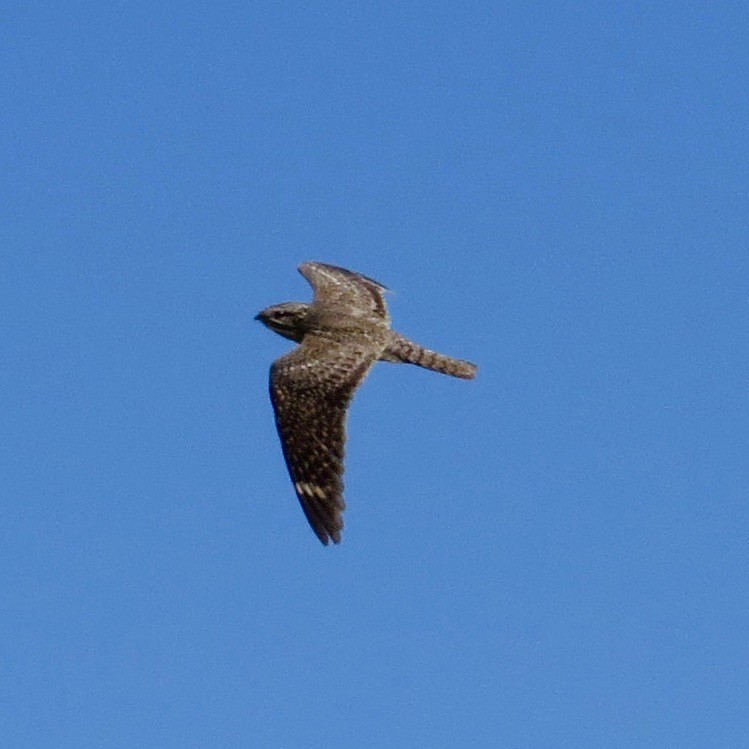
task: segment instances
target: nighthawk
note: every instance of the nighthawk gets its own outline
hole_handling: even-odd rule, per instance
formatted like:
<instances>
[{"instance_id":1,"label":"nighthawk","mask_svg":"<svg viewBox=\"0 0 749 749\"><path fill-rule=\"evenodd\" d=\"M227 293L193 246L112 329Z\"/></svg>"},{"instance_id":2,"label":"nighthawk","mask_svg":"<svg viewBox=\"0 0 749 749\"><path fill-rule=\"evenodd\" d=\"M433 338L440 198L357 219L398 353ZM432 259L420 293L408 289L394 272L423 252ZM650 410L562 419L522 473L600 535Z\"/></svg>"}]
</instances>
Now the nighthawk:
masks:
<instances>
[{"instance_id":1,"label":"nighthawk","mask_svg":"<svg viewBox=\"0 0 749 749\"><path fill-rule=\"evenodd\" d=\"M340 543L344 512L343 481L347 409L355 392L377 360L408 363L464 379L475 378L477 365L426 349L392 330L384 295L386 287L370 278L343 268L318 262L305 262L298 269L314 289L313 303L290 302L267 307L255 318L277 333L300 344L297 348L273 362L270 373L270 393L283 452L290 476L309 524L323 544Z\"/></svg>"}]
</instances>

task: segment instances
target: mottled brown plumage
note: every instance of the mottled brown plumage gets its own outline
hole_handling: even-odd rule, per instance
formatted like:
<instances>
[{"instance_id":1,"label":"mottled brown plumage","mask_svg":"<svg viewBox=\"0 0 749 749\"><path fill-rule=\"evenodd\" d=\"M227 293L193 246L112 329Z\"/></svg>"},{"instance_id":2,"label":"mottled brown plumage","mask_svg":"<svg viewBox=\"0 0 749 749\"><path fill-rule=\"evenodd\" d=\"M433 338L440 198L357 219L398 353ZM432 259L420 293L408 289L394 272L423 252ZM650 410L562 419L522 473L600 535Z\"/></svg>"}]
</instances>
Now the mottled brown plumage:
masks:
<instances>
[{"instance_id":1,"label":"mottled brown plumage","mask_svg":"<svg viewBox=\"0 0 749 749\"><path fill-rule=\"evenodd\" d=\"M390 320L384 295L387 288L367 277L342 268L317 262L306 262L298 268L314 289L314 301L310 304L292 302L270 307L258 314L257 319L279 334L300 343L299 347L277 360L271 367L270 391L285 460L298 497L309 523L323 544L340 543L345 505L343 494L343 481L347 410L356 389L377 360L410 363L464 379L475 378L476 365L425 349L390 329Z\"/></svg>"}]
</instances>

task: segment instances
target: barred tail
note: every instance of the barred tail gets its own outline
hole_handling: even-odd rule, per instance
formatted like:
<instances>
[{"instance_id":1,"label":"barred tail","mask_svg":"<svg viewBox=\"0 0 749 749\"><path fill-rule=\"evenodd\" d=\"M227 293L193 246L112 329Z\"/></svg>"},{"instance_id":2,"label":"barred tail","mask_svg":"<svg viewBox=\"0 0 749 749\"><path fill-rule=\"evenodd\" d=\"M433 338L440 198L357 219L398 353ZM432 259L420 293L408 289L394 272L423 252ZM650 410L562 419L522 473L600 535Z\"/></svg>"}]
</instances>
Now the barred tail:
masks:
<instances>
[{"instance_id":1,"label":"barred tail","mask_svg":"<svg viewBox=\"0 0 749 749\"><path fill-rule=\"evenodd\" d=\"M391 337L385 350L380 358L385 361L409 363L434 371L465 379L472 379L476 376L477 368L475 364L441 354L423 347L395 332L391 332Z\"/></svg>"}]
</instances>

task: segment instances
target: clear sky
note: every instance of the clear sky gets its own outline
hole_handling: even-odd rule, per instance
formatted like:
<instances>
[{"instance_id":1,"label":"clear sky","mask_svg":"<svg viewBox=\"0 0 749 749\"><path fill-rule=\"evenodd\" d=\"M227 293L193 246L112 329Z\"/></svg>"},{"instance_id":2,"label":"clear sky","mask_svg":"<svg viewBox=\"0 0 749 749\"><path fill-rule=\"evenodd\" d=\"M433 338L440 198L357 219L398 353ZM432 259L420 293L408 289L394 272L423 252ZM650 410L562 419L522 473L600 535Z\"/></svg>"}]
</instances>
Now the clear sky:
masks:
<instances>
[{"instance_id":1,"label":"clear sky","mask_svg":"<svg viewBox=\"0 0 749 749\"><path fill-rule=\"evenodd\" d=\"M749 747L749 192L749 14L746 3L120 2L6 2L0 29L0 498L0 746L38 749L76 747L549 747ZM305 260L324 260L360 271L388 285L395 327L430 347L478 362L479 378L469 383L406 366L378 365L354 401L349 427L346 530L341 546L323 548L305 523L285 470L267 394L268 366L292 345L252 320L262 306L311 296L296 267Z\"/></svg>"}]
</instances>

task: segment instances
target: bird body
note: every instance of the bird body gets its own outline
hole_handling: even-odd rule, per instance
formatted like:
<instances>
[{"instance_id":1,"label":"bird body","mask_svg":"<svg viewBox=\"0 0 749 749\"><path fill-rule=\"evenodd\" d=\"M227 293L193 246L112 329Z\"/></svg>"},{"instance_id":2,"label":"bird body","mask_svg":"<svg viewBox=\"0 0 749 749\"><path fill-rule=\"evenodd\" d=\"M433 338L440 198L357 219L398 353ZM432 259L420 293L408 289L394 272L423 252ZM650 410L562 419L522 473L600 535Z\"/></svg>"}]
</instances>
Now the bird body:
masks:
<instances>
[{"instance_id":1,"label":"bird body","mask_svg":"<svg viewBox=\"0 0 749 749\"><path fill-rule=\"evenodd\" d=\"M409 363L461 378L472 379L478 370L474 364L426 349L392 330L384 294L388 288L370 278L343 268L318 262L306 262L298 268L314 289L313 303L290 302L269 307L259 313L257 319L275 332L301 345L279 359L271 366L270 391L285 460L298 497L309 523L323 544L340 543L344 509L343 482L346 414L353 395L376 361Z\"/></svg>"}]
</instances>

